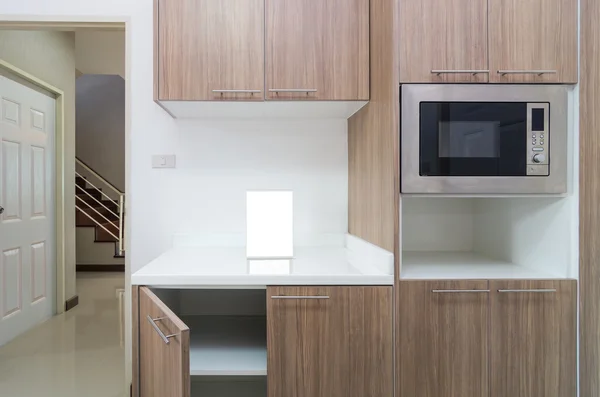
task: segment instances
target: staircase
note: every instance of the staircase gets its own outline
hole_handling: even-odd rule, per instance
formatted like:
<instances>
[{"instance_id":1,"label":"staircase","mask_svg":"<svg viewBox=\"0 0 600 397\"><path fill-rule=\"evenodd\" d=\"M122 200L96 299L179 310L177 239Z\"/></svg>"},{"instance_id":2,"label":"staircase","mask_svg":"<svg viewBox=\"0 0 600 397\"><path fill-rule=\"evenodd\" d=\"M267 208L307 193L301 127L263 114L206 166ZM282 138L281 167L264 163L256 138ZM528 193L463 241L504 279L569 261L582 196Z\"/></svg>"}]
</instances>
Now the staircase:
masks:
<instances>
[{"instance_id":1,"label":"staircase","mask_svg":"<svg viewBox=\"0 0 600 397\"><path fill-rule=\"evenodd\" d=\"M75 200L76 210L76 226L84 228L94 228L94 243L114 245L114 258L123 258L125 253L124 248L123 222L124 216L124 194L121 192L79 160L77 159L77 167L82 168L81 173L76 170L76 196ZM107 185L111 192L112 198L98 186L102 184ZM83 176L84 173L91 177ZM94 182L89 180L94 179Z\"/></svg>"}]
</instances>

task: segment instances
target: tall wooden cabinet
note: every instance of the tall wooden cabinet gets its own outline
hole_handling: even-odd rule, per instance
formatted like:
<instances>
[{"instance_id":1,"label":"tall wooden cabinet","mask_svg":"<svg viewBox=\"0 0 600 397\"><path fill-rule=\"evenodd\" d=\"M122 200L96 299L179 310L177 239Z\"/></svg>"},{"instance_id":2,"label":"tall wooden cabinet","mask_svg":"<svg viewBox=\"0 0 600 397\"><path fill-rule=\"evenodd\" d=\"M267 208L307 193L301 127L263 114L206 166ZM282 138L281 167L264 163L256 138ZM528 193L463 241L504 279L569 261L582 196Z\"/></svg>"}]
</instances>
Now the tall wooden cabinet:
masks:
<instances>
[{"instance_id":1,"label":"tall wooden cabinet","mask_svg":"<svg viewBox=\"0 0 600 397\"><path fill-rule=\"evenodd\" d=\"M490 81L500 83L576 83L578 76L578 37L577 0L489 0L489 47Z\"/></svg>"},{"instance_id":2,"label":"tall wooden cabinet","mask_svg":"<svg viewBox=\"0 0 600 397\"><path fill-rule=\"evenodd\" d=\"M446 82L460 83L465 82L482 83L488 81L487 18L487 0L399 0L400 14L400 74L402 82Z\"/></svg>"},{"instance_id":3,"label":"tall wooden cabinet","mask_svg":"<svg viewBox=\"0 0 600 397\"><path fill-rule=\"evenodd\" d=\"M576 397L576 359L577 351L576 323L577 283L573 280L495 280L469 281L435 280L429 281L412 280L399 282L397 345L397 386L399 396L442 397L464 396L469 397Z\"/></svg>"},{"instance_id":4,"label":"tall wooden cabinet","mask_svg":"<svg viewBox=\"0 0 600 397\"><path fill-rule=\"evenodd\" d=\"M393 392L392 367L393 346L392 341L392 287L355 287L335 286L331 287L267 287L267 335L268 369L267 377L268 397L329 397L334 396L357 397L370 397L391 396Z\"/></svg>"},{"instance_id":5,"label":"tall wooden cabinet","mask_svg":"<svg viewBox=\"0 0 600 397\"><path fill-rule=\"evenodd\" d=\"M409 281L399 283L399 295L397 311L399 328L397 332L399 336L397 352L398 358L397 396L434 397L478 397L487 396L489 391L488 370L489 293L487 281L466 281Z\"/></svg>"},{"instance_id":6,"label":"tall wooden cabinet","mask_svg":"<svg viewBox=\"0 0 600 397\"><path fill-rule=\"evenodd\" d=\"M155 46L156 68L157 100L178 100L185 101L214 100L262 100L264 81L264 0L156 0L155 19Z\"/></svg>"},{"instance_id":7,"label":"tall wooden cabinet","mask_svg":"<svg viewBox=\"0 0 600 397\"><path fill-rule=\"evenodd\" d=\"M399 36L400 83L484 82L497 83L577 83L577 68L578 0L399 0Z\"/></svg>"},{"instance_id":8,"label":"tall wooden cabinet","mask_svg":"<svg viewBox=\"0 0 600 397\"><path fill-rule=\"evenodd\" d=\"M577 290L575 281L492 280L489 287L492 292L490 299L491 333L490 341L491 375L490 383L491 397L512 397L516 396L539 397L563 397L576 396L577 390L576 362L577 358L576 314Z\"/></svg>"},{"instance_id":9,"label":"tall wooden cabinet","mask_svg":"<svg viewBox=\"0 0 600 397\"><path fill-rule=\"evenodd\" d=\"M267 99L334 100L369 100L369 0L266 0L266 77Z\"/></svg>"}]
</instances>

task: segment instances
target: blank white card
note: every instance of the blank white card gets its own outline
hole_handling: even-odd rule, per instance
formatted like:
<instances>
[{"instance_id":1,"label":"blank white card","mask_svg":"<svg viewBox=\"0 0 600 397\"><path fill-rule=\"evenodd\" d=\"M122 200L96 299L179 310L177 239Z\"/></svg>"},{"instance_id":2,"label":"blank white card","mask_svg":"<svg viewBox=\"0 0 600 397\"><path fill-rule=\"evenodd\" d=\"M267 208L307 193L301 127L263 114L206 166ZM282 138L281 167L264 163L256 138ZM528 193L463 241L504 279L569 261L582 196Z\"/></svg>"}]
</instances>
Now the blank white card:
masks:
<instances>
[{"instance_id":1,"label":"blank white card","mask_svg":"<svg viewBox=\"0 0 600 397\"><path fill-rule=\"evenodd\" d=\"M293 191L247 191L247 200L246 229L247 241L246 249L248 259L259 258L293 258Z\"/></svg>"}]
</instances>

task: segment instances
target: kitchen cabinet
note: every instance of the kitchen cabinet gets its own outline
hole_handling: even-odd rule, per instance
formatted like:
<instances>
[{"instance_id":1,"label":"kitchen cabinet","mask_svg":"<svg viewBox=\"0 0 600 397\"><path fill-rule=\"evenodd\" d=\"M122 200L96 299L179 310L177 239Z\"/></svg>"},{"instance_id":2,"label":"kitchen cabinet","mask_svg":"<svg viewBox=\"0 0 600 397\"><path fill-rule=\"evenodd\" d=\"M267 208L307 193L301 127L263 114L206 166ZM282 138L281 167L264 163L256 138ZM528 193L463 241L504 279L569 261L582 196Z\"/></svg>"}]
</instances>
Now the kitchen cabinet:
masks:
<instances>
[{"instance_id":1,"label":"kitchen cabinet","mask_svg":"<svg viewBox=\"0 0 600 397\"><path fill-rule=\"evenodd\" d=\"M133 358L133 397L189 397L200 396L225 397L242 394L249 397L279 396L302 397L327 397L341 395L350 397L391 396L393 392L392 286L268 287L264 289L234 289L154 288L133 285L132 290Z\"/></svg>"},{"instance_id":2,"label":"kitchen cabinet","mask_svg":"<svg viewBox=\"0 0 600 397\"><path fill-rule=\"evenodd\" d=\"M490 383L491 397L512 397L516 396L539 397L559 397L576 396L577 392L576 380L577 340L576 331L577 327L576 320L577 290L576 281L566 280L562 281L492 280L490 284L491 325L490 352L491 368Z\"/></svg>"},{"instance_id":3,"label":"kitchen cabinet","mask_svg":"<svg viewBox=\"0 0 600 397\"><path fill-rule=\"evenodd\" d=\"M139 295L134 301L139 300L139 339L137 340L139 348L139 395L145 397L154 397L175 396L190 397L189 360L189 328L151 291L143 286L139 291Z\"/></svg>"},{"instance_id":4,"label":"kitchen cabinet","mask_svg":"<svg viewBox=\"0 0 600 397\"><path fill-rule=\"evenodd\" d=\"M180 101L263 100L264 74L264 0L155 0L155 100L166 101Z\"/></svg>"},{"instance_id":5,"label":"kitchen cabinet","mask_svg":"<svg viewBox=\"0 0 600 397\"><path fill-rule=\"evenodd\" d=\"M399 0L399 76L402 83L577 83L578 75L578 25L577 20L578 0Z\"/></svg>"},{"instance_id":6,"label":"kitchen cabinet","mask_svg":"<svg viewBox=\"0 0 600 397\"><path fill-rule=\"evenodd\" d=\"M575 280L412 280L399 282L397 314L397 385L400 396L439 397L466 396L515 397L559 397L576 396L576 373L577 339L576 333L577 285Z\"/></svg>"},{"instance_id":7,"label":"kitchen cabinet","mask_svg":"<svg viewBox=\"0 0 600 397\"><path fill-rule=\"evenodd\" d=\"M399 0L399 8L400 82L427 83L484 83L488 81L487 24L487 0Z\"/></svg>"},{"instance_id":8,"label":"kitchen cabinet","mask_svg":"<svg viewBox=\"0 0 600 397\"><path fill-rule=\"evenodd\" d=\"M265 0L266 16L266 99L322 100L369 100L369 0Z\"/></svg>"},{"instance_id":9,"label":"kitchen cabinet","mask_svg":"<svg viewBox=\"0 0 600 397\"><path fill-rule=\"evenodd\" d=\"M432 397L476 397L487 396L489 392L488 368L489 330L489 293L487 281L400 281L398 304L396 311L398 316L397 343L397 386L399 396Z\"/></svg>"},{"instance_id":10,"label":"kitchen cabinet","mask_svg":"<svg viewBox=\"0 0 600 397\"><path fill-rule=\"evenodd\" d=\"M333 286L329 287L267 287L267 344L268 362L267 385L269 397L329 397L334 396L357 397L391 396L393 392L392 367L392 287Z\"/></svg>"},{"instance_id":11,"label":"kitchen cabinet","mask_svg":"<svg viewBox=\"0 0 600 397\"><path fill-rule=\"evenodd\" d=\"M490 82L499 83L576 83L578 76L578 0L489 0L489 50Z\"/></svg>"}]
</instances>

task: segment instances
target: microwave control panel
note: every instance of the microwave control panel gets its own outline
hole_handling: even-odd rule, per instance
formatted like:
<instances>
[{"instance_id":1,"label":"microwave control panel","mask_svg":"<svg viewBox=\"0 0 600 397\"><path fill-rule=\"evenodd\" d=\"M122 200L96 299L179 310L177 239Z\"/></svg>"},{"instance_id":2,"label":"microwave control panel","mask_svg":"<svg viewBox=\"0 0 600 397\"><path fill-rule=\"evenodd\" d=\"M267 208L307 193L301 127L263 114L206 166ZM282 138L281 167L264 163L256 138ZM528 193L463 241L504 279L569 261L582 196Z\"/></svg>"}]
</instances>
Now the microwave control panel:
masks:
<instances>
[{"instance_id":1,"label":"microwave control panel","mask_svg":"<svg viewBox=\"0 0 600 397\"><path fill-rule=\"evenodd\" d=\"M550 144L549 111L549 103L527 103L527 169L526 175L531 176L549 176L549 150Z\"/></svg>"}]
</instances>

